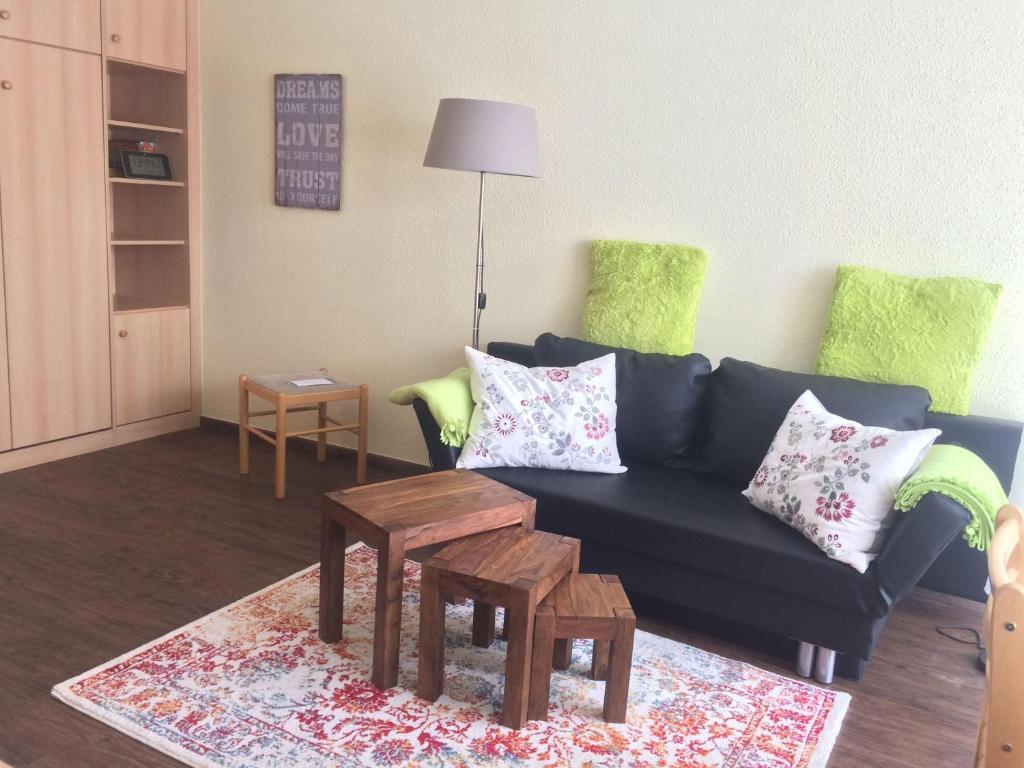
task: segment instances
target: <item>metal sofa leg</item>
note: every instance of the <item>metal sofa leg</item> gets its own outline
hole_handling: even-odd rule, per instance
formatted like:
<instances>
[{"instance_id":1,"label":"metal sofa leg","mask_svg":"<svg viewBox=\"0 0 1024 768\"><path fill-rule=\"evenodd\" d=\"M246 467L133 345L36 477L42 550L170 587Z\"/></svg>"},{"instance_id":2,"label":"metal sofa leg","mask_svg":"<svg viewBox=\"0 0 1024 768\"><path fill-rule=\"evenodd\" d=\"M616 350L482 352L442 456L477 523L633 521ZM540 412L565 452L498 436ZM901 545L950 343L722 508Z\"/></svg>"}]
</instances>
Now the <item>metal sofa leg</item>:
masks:
<instances>
[{"instance_id":1,"label":"metal sofa leg","mask_svg":"<svg viewBox=\"0 0 1024 768\"><path fill-rule=\"evenodd\" d=\"M814 679L821 684L827 685L833 682L836 657L836 651L829 649L818 647L814 669Z\"/></svg>"},{"instance_id":2,"label":"metal sofa leg","mask_svg":"<svg viewBox=\"0 0 1024 768\"><path fill-rule=\"evenodd\" d=\"M816 646L806 642L800 641L798 646L795 669L796 674L802 677L807 678L811 677L814 664Z\"/></svg>"}]
</instances>

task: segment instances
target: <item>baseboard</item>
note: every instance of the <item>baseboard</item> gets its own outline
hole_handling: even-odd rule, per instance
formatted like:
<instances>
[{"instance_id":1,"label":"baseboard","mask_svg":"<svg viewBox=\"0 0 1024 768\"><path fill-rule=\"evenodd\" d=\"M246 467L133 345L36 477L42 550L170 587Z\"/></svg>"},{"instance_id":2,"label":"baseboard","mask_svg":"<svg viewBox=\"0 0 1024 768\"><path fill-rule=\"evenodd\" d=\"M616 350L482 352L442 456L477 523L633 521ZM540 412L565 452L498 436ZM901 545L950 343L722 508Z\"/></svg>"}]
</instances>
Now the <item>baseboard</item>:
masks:
<instances>
[{"instance_id":1,"label":"baseboard","mask_svg":"<svg viewBox=\"0 0 1024 768\"><path fill-rule=\"evenodd\" d=\"M368 463L376 466L411 475L416 474L423 474L431 471L429 466L374 453L368 451L367 458ZM206 416L201 416L200 421L200 428L237 435L238 431L238 423ZM327 448L328 455L348 460L355 461L357 451L352 448L328 443ZM289 439L289 445L314 454L317 446L316 440L308 437L294 437ZM275 436L274 430L264 429L267 434Z\"/></svg>"}]
</instances>

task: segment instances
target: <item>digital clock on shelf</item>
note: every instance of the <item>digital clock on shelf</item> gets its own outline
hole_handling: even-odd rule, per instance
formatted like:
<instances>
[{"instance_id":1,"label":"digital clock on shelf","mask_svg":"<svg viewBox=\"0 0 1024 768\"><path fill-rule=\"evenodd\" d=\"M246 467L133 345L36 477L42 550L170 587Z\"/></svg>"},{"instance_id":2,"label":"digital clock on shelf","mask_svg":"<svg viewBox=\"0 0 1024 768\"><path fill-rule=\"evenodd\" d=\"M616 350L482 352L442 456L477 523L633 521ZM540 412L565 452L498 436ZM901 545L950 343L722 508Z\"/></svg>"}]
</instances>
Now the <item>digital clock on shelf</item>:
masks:
<instances>
[{"instance_id":1,"label":"digital clock on shelf","mask_svg":"<svg viewBox=\"0 0 1024 768\"><path fill-rule=\"evenodd\" d=\"M172 179L169 161L167 155L158 153L124 150L120 151L122 168L126 178L141 179L171 181Z\"/></svg>"}]
</instances>

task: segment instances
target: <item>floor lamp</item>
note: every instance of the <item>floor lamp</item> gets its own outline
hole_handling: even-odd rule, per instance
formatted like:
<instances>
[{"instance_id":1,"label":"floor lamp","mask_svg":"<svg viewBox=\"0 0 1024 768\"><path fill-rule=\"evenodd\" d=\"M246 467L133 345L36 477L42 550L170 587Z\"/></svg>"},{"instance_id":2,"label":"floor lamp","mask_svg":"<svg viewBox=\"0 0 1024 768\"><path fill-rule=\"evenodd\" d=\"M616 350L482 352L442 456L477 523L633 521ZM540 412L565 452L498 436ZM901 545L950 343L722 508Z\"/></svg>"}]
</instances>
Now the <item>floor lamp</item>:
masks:
<instances>
[{"instance_id":1,"label":"floor lamp","mask_svg":"<svg viewBox=\"0 0 1024 768\"><path fill-rule=\"evenodd\" d=\"M523 105L492 101L456 98L448 98L440 100L423 166L479 173L478 227L472 344L478 350L481 315L486 306L486 294L484 290L484 178L486 173L532 177L539 177L539 157L536 118L533 108Z\"/></svg>"}]
</instances>

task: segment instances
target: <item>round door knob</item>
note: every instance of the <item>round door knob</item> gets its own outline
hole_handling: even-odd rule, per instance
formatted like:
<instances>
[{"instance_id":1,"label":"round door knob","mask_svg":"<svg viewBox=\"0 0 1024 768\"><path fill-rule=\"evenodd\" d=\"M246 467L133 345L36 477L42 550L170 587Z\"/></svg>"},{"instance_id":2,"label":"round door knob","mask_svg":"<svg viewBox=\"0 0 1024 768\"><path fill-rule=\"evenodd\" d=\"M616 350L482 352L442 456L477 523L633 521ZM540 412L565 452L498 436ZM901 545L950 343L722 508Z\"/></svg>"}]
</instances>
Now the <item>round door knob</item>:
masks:
<instances>
[{"instance_id":1,"label":"round door knob","mask_svg":"<svg viewBox=\"0 0 1024 768\"><path fill-rule=\"evenodd\" d=\"M119 34L115 33L111 35L111 41L114 43L118 43L122 40Z\"/></svg>"},{"instance_id":2,"label":"round door knob","mask_svg":"<svg viewBox=\"0 0 1024 768\"><path fill-rule=\"evenodd\" d=\"M11 14L9 10L4 9L0 11L0 20L7 20L11 18Z\"/></svg>"},{"instance_id":3,"label":"round door knob","mask_svg":"<svg viewBox=\"0 0 1024 768\"><path fill-rule=\"evenodd\" d=\"M7 90L11 90L13 87L13 83L8 80L0 81L0 88Z\"/></svg>"},{"instance_id":4,"label":"round door knob","mask_svg":"<svg viewBox=\"0 0 1024 768\"><path fill-rule=\"evenodd\" d=\"M124 338L128 336L128 331L123 329L118 332L119 337Z\"/></svg>"}]
</instances>

